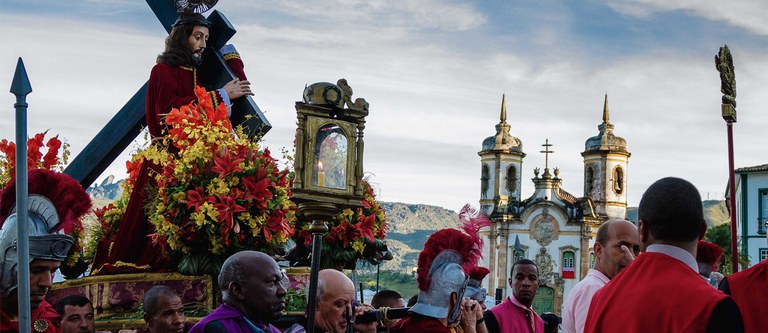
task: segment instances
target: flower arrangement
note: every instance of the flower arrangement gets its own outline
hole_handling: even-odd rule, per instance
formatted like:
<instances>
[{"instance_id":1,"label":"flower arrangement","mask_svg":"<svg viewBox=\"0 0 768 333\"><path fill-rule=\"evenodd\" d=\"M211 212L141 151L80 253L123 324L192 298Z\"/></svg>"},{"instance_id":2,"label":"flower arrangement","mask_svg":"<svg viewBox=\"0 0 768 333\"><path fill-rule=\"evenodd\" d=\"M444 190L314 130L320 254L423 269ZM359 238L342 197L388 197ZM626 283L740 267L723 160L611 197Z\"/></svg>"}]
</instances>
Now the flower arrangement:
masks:
<instances>
[{"instance_id":1,"label":"flower arrangement","mask_svg":"<svg viewBox=\"0 0 768 333\"><path fill-rule=\"evenodd\" d=\"M294 213L290 200L293 173L286 169L280 169L268 149L260 150L258 144L245 136L239 127L233 131L225 104L213 109L210 97L202 87L194 89L198 101L171 111L166 117L167 131L162 144L155 144L138 153L138 157L154 164L156 187L150 195L150 201L146 209L148 218L157 231L152 236L153 241L163 245L174 254L198 254L220 256L246 249L256 249L275 254L294 233L293 225Z\"/></svg>"},{"instance_id":2,"label":"flower arrangement","mask_svg":"<svg viewBox=\"0 0 768 333\"><path fill-rule=\"evenodd\" d=\"M58 136L52 137L45 141L46 132L36 134L27 140L27 166L28 170L39 169L46 169L61 172L68 161L69 155L69 144L58 139ZM3 138L0 142L0 188L2 188L15 177L16 151L16 143ZM44 154L41 150L42 147L47 147L47 150Z\"/></svg>"},{"instance_id":3,"label":"flower arrangement","mask_svg":"<svg viewBox=\"0 0 768 333\"><path fill-rule=\"evenodd\" d=\"M329 230L323 239L321 268L353 269L358 260L364 260L374 265L380 263L383 259L383 253L388 249L384 240L387 234L387 225L384 210L376 200L373 188L365 179L362 183L364 195L362 206L353 210L348 208L344 210L327 223ZM312 236L308 229L311 221L301 218L297 219L295 240L297 244L298 259L291 259L302 265L311 252Z\"/></svg>"}]
</instances>

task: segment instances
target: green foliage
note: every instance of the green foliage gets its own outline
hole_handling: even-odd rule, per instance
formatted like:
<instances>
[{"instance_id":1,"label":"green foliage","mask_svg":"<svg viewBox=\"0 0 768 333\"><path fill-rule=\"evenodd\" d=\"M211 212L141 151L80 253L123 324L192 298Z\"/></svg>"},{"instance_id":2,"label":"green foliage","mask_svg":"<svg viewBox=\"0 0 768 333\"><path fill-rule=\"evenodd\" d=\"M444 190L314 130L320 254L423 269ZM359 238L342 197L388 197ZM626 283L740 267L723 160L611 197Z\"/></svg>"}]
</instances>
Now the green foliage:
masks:
<instances>
[{"instance_id":1,"label":"green foliage","mask_svg":"<svg viewBox=\"0 0 768 333\"><path fill-rule=\"evenodd\" d=\"M727 275L732 273L732 262L731 239L731 227L730 223L725 223L709 228L707 231L704 240L714 243L723 248L723 257L720 264L720 272ZM748 257L739 254L739 263L741 267L745 267L748 265L749 261Z\"/></svg>"},{"instance_id":2,"label":"green foliage","mask_svg":"<svg viewBox=\"0 0 768 333\"><path fill-rule=\"evenodd\" d=\"M408 274L396 271L381 270L379 276L379 290L393 290L399 292L403 297L405 302L412 296L418 293L418 288L415 275ZM363 284L365 289L376 291L376 269L371 270L365 270L361 273L358 269L357 281ZM370 302L370 300L366 300L366 304Z\"/></svg>"},{"instance_id":3,"label":"green foliage","mask_svg":"<svg viewBox=\"0 0 768 333\"><path fill-rule=\"evenodd\" d=\"M286 303L285 307L285 311L304 311L306 303L306 292L303 290L296 290L288 289L285 299Z\"/></svg>"}]
</instances>

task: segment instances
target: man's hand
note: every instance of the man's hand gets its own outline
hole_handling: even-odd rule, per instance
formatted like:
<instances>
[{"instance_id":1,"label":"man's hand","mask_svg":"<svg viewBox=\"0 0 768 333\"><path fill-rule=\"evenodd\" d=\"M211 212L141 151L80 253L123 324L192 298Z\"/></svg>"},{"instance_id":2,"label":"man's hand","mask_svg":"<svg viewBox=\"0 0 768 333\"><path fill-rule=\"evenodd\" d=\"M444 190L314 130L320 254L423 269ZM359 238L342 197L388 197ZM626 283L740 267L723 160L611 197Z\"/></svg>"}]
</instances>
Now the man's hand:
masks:
<instances>
[{"instance_id":1,"label":"man's hand","mask_svg":"<svg viewBox=\"0 0 768 333\"><path fill-rule=\"evenodd\" d=\"M621 249L624 253L626 260L627 258L629 262L633 261L635 258L635 256L633 252L625 245L621 245Z\"/></svg>"},{"instance_id":2,"label":"man's hand","mask_svg":"<svg viewBox=\"0 0 768 333\"><path fill-rule=\"evenodd\" d=\"M477 320L483 317L482 309L481 308L477 301L467 298L463 298L461 305L461 315L460 324L462 328L465 333L471 333L476 332L476 328Z\"/></svg>"},{"instance_id":3,"label":"man's hand","mask_svg":"<svg viewBox=\"0 0 768 333\"><path fill-rule=\"evenodd\" d=\"M376 321L371 323L364 323L366 324L358 323L354 323L354 331L361 333L376 333L377 329L377 325ZM367 311L373 310L373 308L365 304L355 307L355 316L361 315Z\"/></svg>"},{"instance_id":4,"label":"man's hand","mask_svg":"<svg viewBox=\"0 0 768 333\"><path fill-rule=\"evenodd\" d=\"M250 83L251 82L237 79L235 79L225 84L223 88L227 93L231 101L232 100L247 95L254 96L250 88Z\"/></svg>"}]
</instances>

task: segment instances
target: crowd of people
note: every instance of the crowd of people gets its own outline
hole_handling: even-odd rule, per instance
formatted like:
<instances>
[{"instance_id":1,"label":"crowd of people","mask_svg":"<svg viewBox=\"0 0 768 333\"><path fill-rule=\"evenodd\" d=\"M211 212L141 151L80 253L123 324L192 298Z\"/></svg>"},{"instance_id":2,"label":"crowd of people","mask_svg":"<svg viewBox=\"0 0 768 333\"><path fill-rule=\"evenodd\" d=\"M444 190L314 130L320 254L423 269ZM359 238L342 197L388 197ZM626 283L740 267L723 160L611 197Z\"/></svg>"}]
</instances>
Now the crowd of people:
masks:
<instances>
[{"instance_id":1,"label":"crowd of people","mask_svg":"<svg viewBox=\"0 0 768 333\"><path fill-rule=\"evenodd\" d=\"M539 286L539 269L535 262L524 258L514 263L508 281L512 294L498 304L486 304L487 292L481 285L489 270L480 265L482 242L478 232L483 223L469 223L462 229L443 229L431 235L419 255L417 277L419 292L406 302L398 291L379 291L368 305L356 302L354 283L341 272L328 268L319 272L314 322L298 321L280 324L288 289L287 278L273 257L257 251L241 251L225 259L217 279L222 304L195 324L185 319L183 299L171 288L159 284L144 292L142 306L147 332L235 333L300 333L313 326L315 332L395 332L412 333L559 332L604 332L766 332L768 325L761 323L768 315L768 260L726 278L711 269L722 252L701 241L706 230L699 193L691 183L679 178L663 178L649 187L640 201L637 225L625 220L611 220L602 224L595 235L595 267L569 292L560 317L551 313L539 314L531 307ZM90 201L78 183L64 175L44 170L30 171L30 192L29 225L31 319L33 332L94 332L94 306L85 296L68 296L53 306L44 300L52 286L53 276L74 242L64 231L90 209ZM210 24L201 14L180 16L151 75L147 100L147 119L151 137L161 136L163 115L171 108L189 103L200 80L195 69L206 46ZM16 215L13 182L0 196L0 250L5 251L0 266L0 332L18 332L19 318L17 267L16 256ZM107 256L95 258L95 263L103 272L120 273L121 266L112 264L120 260L150 265L164 265L151 251L131 251L139 243L147 243L143 212L144 192L135 190L119 228L114 248ZM252 94L238 55L227 56L239 78L209 92L214 100L230 105L232 99ZM145 187L149 164L142 165L137 189ZM357 320L373 313L380 308L375 320Z\"/></svg>"}]
</instances>

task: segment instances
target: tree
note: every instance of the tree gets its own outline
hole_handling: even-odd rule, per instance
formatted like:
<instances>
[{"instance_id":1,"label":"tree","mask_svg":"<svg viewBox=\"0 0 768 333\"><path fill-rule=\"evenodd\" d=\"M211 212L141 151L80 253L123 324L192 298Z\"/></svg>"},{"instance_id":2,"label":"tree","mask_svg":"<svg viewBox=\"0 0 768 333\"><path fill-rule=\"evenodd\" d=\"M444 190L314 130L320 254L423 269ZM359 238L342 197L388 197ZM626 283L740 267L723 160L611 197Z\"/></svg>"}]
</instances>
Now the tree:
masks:
<instances>
[{"instance_id":1,"label":"tree","mask_svg":"<svg viewBox=\"0 0 768 333\"><path fill-rule=\"evenodd\" d=\"M707 231L704 240L714 243L723 248L723 256L720 262L720 272L726 275L733 273L732 272L731 232L730 223L725 223L709 228ZM739 255L739 263L741 267L746 267L749 262L749 258L743 255Z\"/></svg>"}]
</instances>

